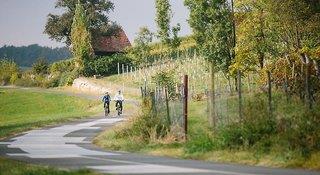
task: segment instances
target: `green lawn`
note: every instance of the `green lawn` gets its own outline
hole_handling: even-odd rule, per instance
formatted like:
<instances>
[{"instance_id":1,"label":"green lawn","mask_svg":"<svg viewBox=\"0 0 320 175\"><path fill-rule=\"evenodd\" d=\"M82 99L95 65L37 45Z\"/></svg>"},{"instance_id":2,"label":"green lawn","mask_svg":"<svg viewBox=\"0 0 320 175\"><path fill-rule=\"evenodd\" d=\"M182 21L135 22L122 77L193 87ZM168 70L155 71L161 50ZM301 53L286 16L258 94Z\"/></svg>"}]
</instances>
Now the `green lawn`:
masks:
<instances>
[{"instance_id":1,"label":"green lawn","mask_svg":"<svg viewBox=\"0 0 320 175\"><path fill-rule=\"evenodd\" d=\"M60 170L49 167L40 166L24 163L3 158L0 157L0 174L7 175L101 175L90 170L82 170L74 171Z\"/></svg>"},{"instance_id":2,"label":"green lawn","mask_svg":"<svg viewBox=\"0 0 320 175\"><path fill-rule=\"evenodd\" d=\"M51 93L43 91L35 91L19 89L0 89L0 138L6 137L15 134L34 128L65 121L72 119L84 117L89 116L97 112L97 101L94 101L55 93Z\"/></svg>"}]
</instances>

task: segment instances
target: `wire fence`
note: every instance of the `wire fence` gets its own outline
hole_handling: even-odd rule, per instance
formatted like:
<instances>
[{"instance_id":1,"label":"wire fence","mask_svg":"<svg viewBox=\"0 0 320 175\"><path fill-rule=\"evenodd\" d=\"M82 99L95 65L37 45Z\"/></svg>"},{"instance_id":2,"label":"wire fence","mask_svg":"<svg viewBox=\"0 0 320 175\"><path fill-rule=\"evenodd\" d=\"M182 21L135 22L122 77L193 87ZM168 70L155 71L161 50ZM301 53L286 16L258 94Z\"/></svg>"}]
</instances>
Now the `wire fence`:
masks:
<instances>
[{"instance_id":1,"label":"wire fence","mask_svg":"<svg viewBox=\"0 0 320 175\"><path fill-rule=\"evenodd\" d=\"M190 100L200 101L207 100L207 107L208 121L213 125L218 127L245 120L247 116L262 115L276 117L280 118L293 116L293 113L289 110L298 112L303 110L307 95L307 91L314 92L320 83L314 83L315 89L313 90L306 90L305 80L302 74L296 75L299 70L293 68L292 76L298 77L287 78L283 75L283 84L279 83L279 77L278 72L270 72L266 71L254 72L247 72L243 73L239 71L236 76L228 76L221 72L216 72L214 80L214 95L210 89L211 80L208 62L194 52L192 53L188 52L185 54L181 54L174 59L163 57L154 61L147 66L137 68L124 65L118 65L119 71L119 75L126 81L135 83L142 87L146 86L154 92L155 103L157 112L162 112L163 117L170 116L170 121L176 125L183 126L183 94L181 91L181 82L183 75L189 75L188 95ZM169 94L169 105L168 107L165 95L165 87L157 87L152 85L152 77L162 71L174 70L174 76L176 80L176 95L173 99ZM290 83L301 84L299 95L290 92ZM310 97L313 104L317 104L319 100L317 93ZM299 106L292 110L293 106Z\"/></svg>"}]
</instances>

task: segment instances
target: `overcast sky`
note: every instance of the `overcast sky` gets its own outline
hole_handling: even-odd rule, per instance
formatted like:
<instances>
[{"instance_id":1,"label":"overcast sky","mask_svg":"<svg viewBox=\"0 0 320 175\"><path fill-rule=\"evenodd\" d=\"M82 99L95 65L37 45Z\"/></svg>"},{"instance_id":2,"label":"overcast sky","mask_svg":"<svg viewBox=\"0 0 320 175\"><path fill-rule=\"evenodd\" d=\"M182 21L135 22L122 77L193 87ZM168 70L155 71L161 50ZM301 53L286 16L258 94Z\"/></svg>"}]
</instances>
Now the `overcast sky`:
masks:
<instances>
[{"instance_id":1,"label":"overcast sky","mask_svg":"<svg viewBox=\"0 0 320 175\"><path fill-rule=\"evenodd\" d=\"M35 44L52 47L62 46L65 44L51 41L47 35L43 34L43 32L48 13L59 13L60 11L54 8L56 0L0 0L0 48L4 45L12 45L19 46ZM112 0L115 5L115 10L110 15L111 19L121 25L126 32L131 42L132 42L139 28L145 26L149 27L152 31L156 30L155 21L154 23L155 13L154 0ZM185 35L190 34L190 28L186 20L188 16L188 11L183 4L183 0L171 0L172 8L174 15L172 24L180 23L182 27L180 35Z\"/></svg>"}]
</instances>

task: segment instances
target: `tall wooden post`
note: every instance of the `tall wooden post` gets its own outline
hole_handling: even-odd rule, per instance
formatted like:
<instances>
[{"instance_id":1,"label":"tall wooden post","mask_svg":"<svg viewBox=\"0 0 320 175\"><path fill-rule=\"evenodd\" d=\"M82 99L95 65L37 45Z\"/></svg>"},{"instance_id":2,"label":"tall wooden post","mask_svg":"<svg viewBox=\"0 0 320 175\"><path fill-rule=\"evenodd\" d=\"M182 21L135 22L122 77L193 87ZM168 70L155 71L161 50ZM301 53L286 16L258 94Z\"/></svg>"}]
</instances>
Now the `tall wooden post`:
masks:
<instances>
[{"instance_id":1,"label":"tall wooden post","mask_svg":"<svg viewBox=\"0 0 320 175\"><path fill-rule=\"evenodd\" d=\"M165 98L166 102L166 106L167 118L168 125L170 128L171 124L170 112L169 105L169 98L168 91L168 87L165 87L165 96L166 100Z\"/></svg>"},{"instance_id":2,"label":"tall wooden post","mask_svg":"<svg viewBox=\"0 0 320 175\"><path fill-rule=\"evenodd\" d=\"M120 63L117 64L118 75L120 75Z\"/></svg>"},{"instance_id":3,"label":"tall wooden post","mask_svg":"<svg viewBox=\"0 0 320 175\"><path fill-rule=\"evenodd\" d=\"M185 138L187 141L188 127L188 75L184 75L184 84L183 88L184 87L183 91L184 95L183 103L184 119L184 128Z\"/></svg>"},{"instance_id":4,"label":"tall wooden post","mask_svg":"<svg viewBox=\"0 0 320 175\"><path fill-rule=\"evenodd\" d=\"M211 101L210 114L212 118L212 124L215 131L216 127L216 120L215 103L215 67L213 62L209 64L211 64L211 84L210 95Z\"/></svg>"},{"instance_id":5,"label":"tall wooden post","mask_svg":"<svg viewBox=\"0 0 320 175\"><path fill-rule=\"evenodd\" d=\"M238 83L238 93L239 109L239 117L241 123L243 121L242 112L242 87L241 76L241 72L239 69L237 73L238 74L237 78L238 82L237 85Z\"/></svg>"},{"instance_id":6,"label":"tall wooden post","mask_svg":"<svg viewBox=\"0 0 320 175\"><path fill-rule=\"evenodd\" d=\"M271 120L272 116L272 85L271 80L272 82L271 77L271 72L269 71L267 71L268 77L268 100L269 116Z\"/></svg>"}]
</instances>

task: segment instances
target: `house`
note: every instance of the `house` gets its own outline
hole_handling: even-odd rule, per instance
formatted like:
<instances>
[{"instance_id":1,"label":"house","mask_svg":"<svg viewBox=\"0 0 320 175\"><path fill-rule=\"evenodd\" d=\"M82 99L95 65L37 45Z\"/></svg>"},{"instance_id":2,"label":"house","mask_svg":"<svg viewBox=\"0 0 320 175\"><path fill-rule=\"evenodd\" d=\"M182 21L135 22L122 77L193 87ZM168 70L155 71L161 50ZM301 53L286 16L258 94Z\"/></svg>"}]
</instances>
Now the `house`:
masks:
<instances>
[{"instance_id":1,"label":"house","mask_svg":"<svg viewBox=\"0 0 320 175\"><path fill-rule=\"evenodd\" d=\"M119 28L117 33L113 36L103 36L95 40L94 44L93 42L93 47L95 55L100 56L107 56L112 55L118 53L123 53L126 47L130 47L131 45L131 44L127 36L123 30L123 29Z\"/></svg>"}]
</instances>

